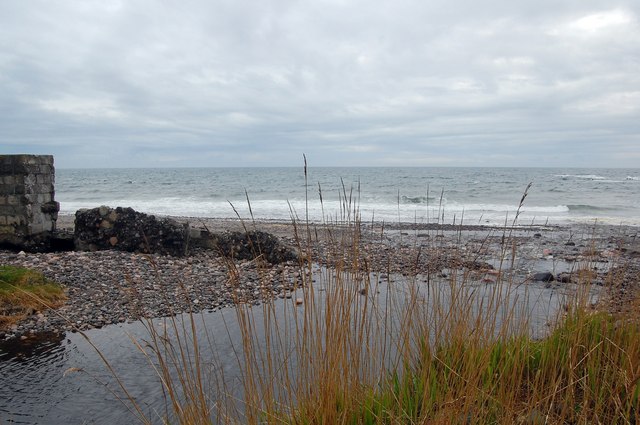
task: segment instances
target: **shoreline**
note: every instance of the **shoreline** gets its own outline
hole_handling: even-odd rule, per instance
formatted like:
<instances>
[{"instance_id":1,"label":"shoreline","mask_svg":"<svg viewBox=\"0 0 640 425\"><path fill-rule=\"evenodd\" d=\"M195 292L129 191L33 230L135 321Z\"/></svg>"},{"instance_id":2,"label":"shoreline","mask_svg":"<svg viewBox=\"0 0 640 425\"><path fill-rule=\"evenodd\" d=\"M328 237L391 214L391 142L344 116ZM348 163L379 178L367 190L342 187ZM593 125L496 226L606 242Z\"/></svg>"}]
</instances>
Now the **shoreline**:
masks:
<instances>
[{"instance_id":1,"label":"shoreline","mask_svg":"<svg viewBox=\"0 0 640 425\"><path fill-rule=\"evenodd\" d=\"M299 280L299 266L295 261L265 268L254 261L234 261L233 268L239 272L235 281L229 262L210 251L200 250L185 258L112 251L81 252L73 251L35 254L0 250L0 263L32 268L42 272L49 278L65 286L68 296L66 304L58 310L37 311L9 329L0 331L0 341L20 337L24 339L45 332L59 333L96 328L119 323L135 321L142 317L155 318L187 312L213 311L232 306L237 302L259 304L264 297L290 298ZM372 272L420 276L435 275L446 283L448 270L464 267L474 273L473 280L485 284L492 284L501 278L496 260L504 251L506 236L518 253L518 263L510 273L522 283L549 285L560 293L568 284L560 282L535 282L531 277L537 273L550 272L557 276L583 266L596 265L590 278L595 286L611 285L608 279L609 270L623 264L637 279L625 278L628 284L621 284L609 303L615 310L623 311L627 300L638 291L637 273L640 268L640 228L631 226L591 225L503 227L476 225L451 225L396 223L363 223L361 249ZM288 244L296 246L293 223L277 220L244 222L244 225L274 234ZM325 225L313 224L313 258L316 266L332 267L330 238L323 237ZM204 226L213 231L244 230L241 220L170 217L178 221L188 221L196 227ZM60 215L58 225L59 230L72 231L74 215ZM302 223L298 231L302 234L306 226ZM329 225L330 229L337 230L339 226Z\"/></svg>"},{"instance_id":2,"label":"shoreline","mask_svg":"<svg viewBox=\"0 0 640 425\"><path fill-rule=\"evenodd\" d=\"M508 224L494 224L490 223L476 224L459 224L431 222L389 221L360 221L361 227L372 229L406 230L483 231L493 230L498 231L508 230L531 231L578 230L582 233L592 232L596 231L601 234L626 232L632 234L640 235L640 224L616 224L600 221L595 219L558 223ZM258 229L268 231L291 227L293 221L289 219L248 219L192 216L178 216L146 213L147 215L176 220L181 223L188 223L195 228L207 229L215 231L241 231L255 224ZM74 226L75 214L59 213L56 230L73 232ZM323 222L310 220L309 225L313 227L324 227L341 226L341 222ZM301 219L296 221L300 229L307 224Z\"/></svg>"}]
</instances>

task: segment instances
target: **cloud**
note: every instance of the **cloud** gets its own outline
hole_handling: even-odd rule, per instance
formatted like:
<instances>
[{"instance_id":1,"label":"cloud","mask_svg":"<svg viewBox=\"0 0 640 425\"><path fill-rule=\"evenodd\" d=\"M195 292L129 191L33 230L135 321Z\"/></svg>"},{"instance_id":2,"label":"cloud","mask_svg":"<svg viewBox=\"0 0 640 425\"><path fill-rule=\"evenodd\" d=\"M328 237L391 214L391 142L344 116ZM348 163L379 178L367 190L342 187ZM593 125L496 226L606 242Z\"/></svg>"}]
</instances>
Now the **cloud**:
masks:
<instances>
[{"instance_id":1,"label":"cloud","mask_svg":"<svg viewBox=\"0 0 640 425\"><path fill-rule=\"evenodd\" d=\"M640 48L639 7L630 1L618 1L605 8L597 1L456 2L399 0L394 2L335 1L297 2L287 0L258 2L190 0L186 2L63 1L53 2L0 2L0 152L43 151L54 153L63 166L139 166L298 165L303 152L318 165L387 164L529 165L540 160L540 146L555 153L557 164L637 166L632 160L622 161L607 147L614 139L622 152L640 150L638 115L640 80L637 70Z\"/></svg>"},{"instance_id":2,"label":"cloud","mask_svg":"<svg viewBox=\"0 0 640 425\"><path fill-rule=\"evenodd\" d=\"M568 28L592 34L615 28L625 27L634 21L631 14L619 9L606 11L597 13L589 14L569 23Z\"/></svg>"}]
</instances>

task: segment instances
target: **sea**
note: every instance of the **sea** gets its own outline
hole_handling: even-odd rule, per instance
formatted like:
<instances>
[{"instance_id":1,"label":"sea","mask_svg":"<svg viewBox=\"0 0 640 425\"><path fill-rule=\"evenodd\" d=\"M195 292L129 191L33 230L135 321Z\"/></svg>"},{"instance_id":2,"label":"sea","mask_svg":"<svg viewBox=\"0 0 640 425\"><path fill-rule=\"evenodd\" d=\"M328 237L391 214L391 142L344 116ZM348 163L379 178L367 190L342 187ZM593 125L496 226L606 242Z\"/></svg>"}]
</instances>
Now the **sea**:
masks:
<instances>
[{"instance_id":1,"label":"sea","mask_svg":"<svg viewBox=\"0 0 640 425\"><path fill-rule=\"evenodd\" d=\"M101 206L128 207L150 214L168 216L273 220L309 220L315 222L336 222L356 217L363 222L384 222L504 225L559 224L578 222L595 222L619 225L640 225L640 169L492 168L340 167L292 167L288 168L148 168L56 169L56 199L60 204L61 214L73 214L79 209Z\"/></svg>"}]
</instances>

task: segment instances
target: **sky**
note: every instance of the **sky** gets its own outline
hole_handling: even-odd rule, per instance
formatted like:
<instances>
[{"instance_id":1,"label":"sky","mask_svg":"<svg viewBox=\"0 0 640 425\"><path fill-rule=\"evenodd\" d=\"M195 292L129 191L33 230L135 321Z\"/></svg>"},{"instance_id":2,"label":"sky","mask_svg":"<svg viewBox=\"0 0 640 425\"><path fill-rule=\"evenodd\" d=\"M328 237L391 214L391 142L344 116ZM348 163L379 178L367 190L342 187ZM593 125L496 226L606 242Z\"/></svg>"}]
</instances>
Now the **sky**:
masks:
<instances>
[{"instance_id":1,"label":"sky","mask_svg":"<svg viewBox=\"0 0 640 425\"><path fill-rule=\"evenodd\" d=\"M146 167L300 166L305 154L310 166L465 166L640 167L640 1L544 0L388 0L254 0L0 0L0 154L22 153L53 154L58 168Z\"/></svg>"}]
</instances>

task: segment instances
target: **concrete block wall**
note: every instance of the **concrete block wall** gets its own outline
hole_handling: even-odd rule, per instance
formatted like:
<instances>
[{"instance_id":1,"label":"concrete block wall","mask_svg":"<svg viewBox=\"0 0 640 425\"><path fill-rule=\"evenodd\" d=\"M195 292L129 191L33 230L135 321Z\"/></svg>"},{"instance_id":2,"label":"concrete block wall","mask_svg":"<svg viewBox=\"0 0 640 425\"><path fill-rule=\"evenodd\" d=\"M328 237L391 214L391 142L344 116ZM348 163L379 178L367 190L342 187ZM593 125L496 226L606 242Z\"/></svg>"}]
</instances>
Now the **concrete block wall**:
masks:
<instances>
[{"instance_id":1,"label":"concrete block wall","mask_svg":"<svg viewBox=\"0 0 640 425\"><path fill-rule=\"evenodd\" d=\"M55 178L54 160L52 155L0 155L0 243L7 243L15 245L27 245L30 240L46 238L55 228L59 208L59 204L54 199L55 192L54 188Z\"/></svg>"}]
</instances>

